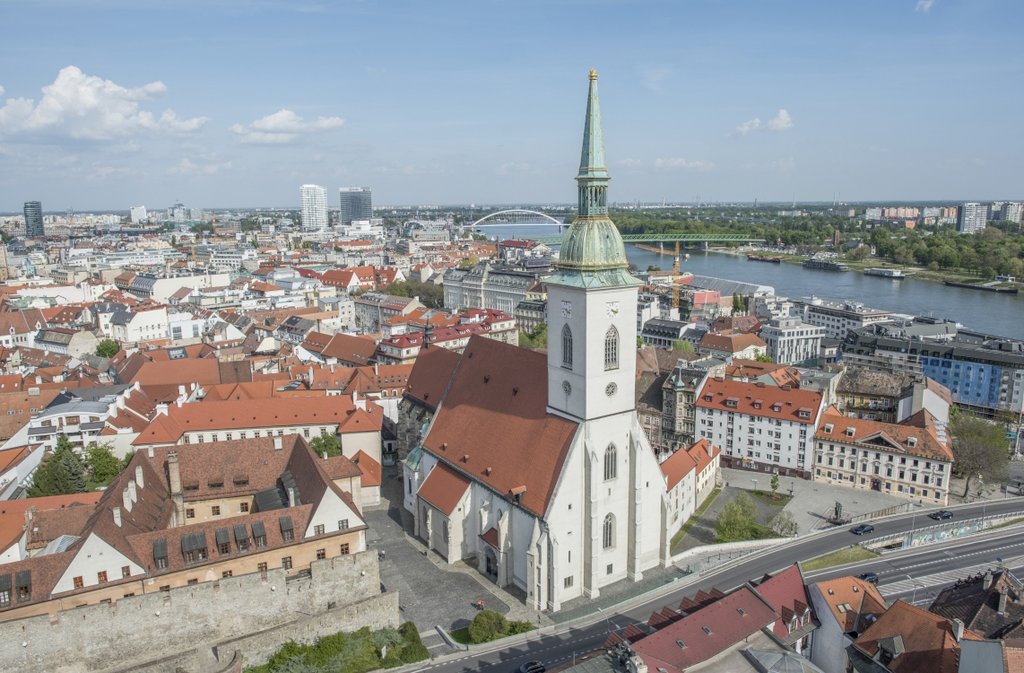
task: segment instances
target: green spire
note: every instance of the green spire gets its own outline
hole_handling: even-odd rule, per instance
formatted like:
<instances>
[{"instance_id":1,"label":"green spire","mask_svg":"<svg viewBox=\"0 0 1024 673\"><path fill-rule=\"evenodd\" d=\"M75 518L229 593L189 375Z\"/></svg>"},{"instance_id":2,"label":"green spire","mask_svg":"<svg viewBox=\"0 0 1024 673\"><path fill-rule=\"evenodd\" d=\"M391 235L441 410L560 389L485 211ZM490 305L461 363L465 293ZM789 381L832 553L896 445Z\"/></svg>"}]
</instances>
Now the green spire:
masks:
<instances>
[{"instance_id":1,"label":"green spire","mask_svg":"<svg viewBox=\"0 0 1024 673\"><path fill-rule=\"evenodd\" d=\"M605 159L596 69L589 72L589 87L580 166L576 179L578 186L578 214L562 242L556 273L547 281L585 287L631 285L639 283L626 272L628 265L621 236L607 213L607 188L609 180Z\"/></svg>"},{"instance_id":2,"label":"green spire","mask_svg":"<svg viewBox=\"0 0 1024 673\"><path fill-rule=\"evenodd\" d=\"M592 69L589 74L589 88L581 160L577 180L586 179L591 180L598 179L607 181L608 177L607 168L605 164L603 134L597 84L598 77L597 71Z\"/></svg>"}]
</instances>

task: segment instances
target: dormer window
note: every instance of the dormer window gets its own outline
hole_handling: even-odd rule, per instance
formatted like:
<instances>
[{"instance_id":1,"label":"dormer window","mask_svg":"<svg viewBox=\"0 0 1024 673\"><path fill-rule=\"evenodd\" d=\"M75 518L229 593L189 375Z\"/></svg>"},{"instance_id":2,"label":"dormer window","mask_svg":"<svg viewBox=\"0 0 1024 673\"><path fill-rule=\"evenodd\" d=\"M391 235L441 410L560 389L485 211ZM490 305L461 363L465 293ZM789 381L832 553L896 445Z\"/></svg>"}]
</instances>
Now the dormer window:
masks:
<instances>
[{"instance_id":1,"label":"dormer window","mask_svg":"<svg viewBox=\"0 0 1024 673\"><path fill-rule=\"evenodd\" d=\"M833 424L825 424L824 428L824 432L828 434L832 433L834 427Z\"/></svg>"},{"instance_id":2,"label":"dormer window","mask_svg":"<svg viewBox=\"0 0 1024 673\"><path fill-rule=\"evenodd\" d=\"M908 437L907 441L907 445L912 448L916 446L917 442L917 438L915 437Z\"/></svg>"},{"instance_id":3,"label":"dormer window","mask_svg":"<svg viewBox=\"0 0 1024 673\"><path fill-rule=\"evenodd\" d=\"M726 398L725 402L725 406L732 408L736 408L738 405L738 399L734 398Z\"/></svg>"},{"instance_id":4,"label":"dormer window","mask_svg":"<svg viewBox=\"0 0 1024 673\"><path fill-rule=\"evenodd\" d=\"M846 427L845 432L846 436L850 437L854 437L855 433L855 428L851 427Z\"/></svg>"}]
</instances>

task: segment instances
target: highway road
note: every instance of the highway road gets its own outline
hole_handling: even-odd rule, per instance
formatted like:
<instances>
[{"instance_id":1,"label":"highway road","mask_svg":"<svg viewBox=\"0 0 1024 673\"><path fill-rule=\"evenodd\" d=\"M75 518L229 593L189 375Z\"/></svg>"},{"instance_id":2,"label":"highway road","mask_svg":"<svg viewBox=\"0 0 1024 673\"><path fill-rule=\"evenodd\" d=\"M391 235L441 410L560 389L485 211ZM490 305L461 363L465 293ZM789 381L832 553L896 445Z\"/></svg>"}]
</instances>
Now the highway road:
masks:
<instances>
[{"instance_id":1,"label":"highway road","mask_svg":"<svg viewBox=\"0 0 1024 673\"><path fill-rule=\"evenodd\" d=\"M552 633L549 628L514 646L502 646L499 642L490 650L447 655L425 665L418 670L446 673L492 670L514 672L523 662L541 660L549 669L598 652L611 630L646 620L653 611L667 605L676 605L685 596L714 587L727 591L749 581L780 570L795 562L810 559L863 540L849 532L849 525L828 532L807 536L770 552L739 560L714 573L707 573L692 581L681 581L679 588L627 609L610 609L561 627ZM831 569L806 575L807 582L869 571L878 572L880 589L888 600L900 598L920 604L929 603L941 587L953 583L959 575L971 574L1003 562L1013 569L1024 569L1024 533L998 530L987 534L895 553L840 570ZM983 516L1024 513L1024 498L1011 498L949 508L955 513L955 523ZM939 523L927 518L926 511L896 516L874 522L875 532L866 537L878 537L930 527Z\"/></svg>"}]
</instances>

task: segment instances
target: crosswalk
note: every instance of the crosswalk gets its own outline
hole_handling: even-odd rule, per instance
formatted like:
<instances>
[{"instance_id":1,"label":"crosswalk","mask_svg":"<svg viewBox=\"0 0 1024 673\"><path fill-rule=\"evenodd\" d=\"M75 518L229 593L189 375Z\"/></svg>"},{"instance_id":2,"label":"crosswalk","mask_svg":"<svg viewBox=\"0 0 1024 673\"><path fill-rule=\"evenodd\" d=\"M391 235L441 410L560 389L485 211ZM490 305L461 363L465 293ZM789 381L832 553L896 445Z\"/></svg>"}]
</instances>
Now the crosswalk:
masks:
<instances>
[{"instance_id":1,"label":"crosswalk","mask_svg":"<svg viewBox=\"0 0 1024 673\"><path fill-rule=\"evenodd\" d=\"M916 589L920 590L929 588L942 587L954 583L958 580L974 575L980 574L994 567L994 563L988 562L958 569L890 582L880 583L878 588L885 597L893 597L905 593L911 593ZM1010 568L1018 567L1024 560L1024 555L1004 560L1003 566Z\"/></svg>"}]
</instances>

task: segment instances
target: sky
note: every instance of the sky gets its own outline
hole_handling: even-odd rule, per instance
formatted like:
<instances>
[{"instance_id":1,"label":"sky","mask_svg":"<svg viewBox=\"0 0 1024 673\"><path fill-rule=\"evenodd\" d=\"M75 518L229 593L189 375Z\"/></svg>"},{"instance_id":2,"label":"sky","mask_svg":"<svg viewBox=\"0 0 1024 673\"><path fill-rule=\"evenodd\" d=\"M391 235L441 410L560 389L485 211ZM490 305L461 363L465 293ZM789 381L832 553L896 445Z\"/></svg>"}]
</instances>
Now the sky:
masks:
<instances>
[{"instance_id":1,"label":"sky","mask_svg":"<svg viewBox=\"0 0 1024 673\"><path fill-rule=\"evenodd\" d=\"M161 210L176 201L200 208L296 206L304 182L326 186L329 205L337 207L339 186L370 186L375 205L574 203L589 68L598 70L612 201L822 201L1022 199L1024 52L1019 46L1024 4L1018 0L434 0L0 0L0 211L20 212L24 200L41 200L45 211L123 210L135 204Z\"/></svg>"}]
</instances>

